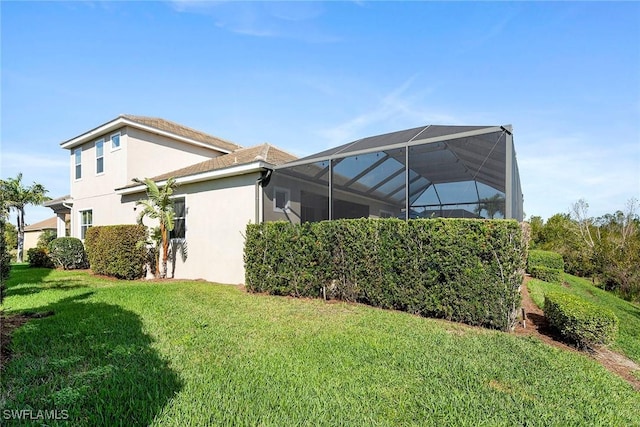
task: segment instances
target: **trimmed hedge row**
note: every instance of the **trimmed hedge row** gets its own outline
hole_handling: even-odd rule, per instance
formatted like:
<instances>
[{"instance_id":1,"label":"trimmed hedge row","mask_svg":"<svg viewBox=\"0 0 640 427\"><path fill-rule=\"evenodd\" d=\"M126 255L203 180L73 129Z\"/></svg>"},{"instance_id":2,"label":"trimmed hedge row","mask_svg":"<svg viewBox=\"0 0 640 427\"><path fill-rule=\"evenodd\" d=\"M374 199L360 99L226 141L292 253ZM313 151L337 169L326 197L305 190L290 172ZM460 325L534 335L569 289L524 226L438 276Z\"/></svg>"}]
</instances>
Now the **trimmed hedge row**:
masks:
<instances>
[{"instance_id":1,"label":"trimmed hedge row","mask_svg":"<svg viewBox=\"0 0 640 427\"><path fill-rule=\"evenodd\" d=\"M564 273L564 262L561 254L554 252L550 251L538 250L530 250L528 255L527 264L527 273L532 274L533 267L545 267L551 269L557 269Z\"/></svg>"},{"instance_id":2,"label":"trimmed hedge row","mask_svg":"<svg viewBox=\"0 0 640 427\"><path fill-rule=\"evenodd\" d=\"M329 221L293 225L286 222L274 222L248 225L244 253L247 287L250 291L301 297L324 297L360 302L379 307L401 310L429 317L436 317L504 330L511 329L515 324L520 298L519 290L522 280L526 251L519 222L499 220L438 219L404 221L396 219L358 219Z\"/></svg>"},{"instance_id":3,"label":"trimmed hedge row","mask_svg":"<svg viewBox=\"0 0 640 427\"><path fill-rule=\"evenodd\" d=\"M92 271L96 274L100 274L118 278L131 280L143 277L146 261L146 250L144 244L147 237L147 231L144 225L116 225L91 227L86 231L85 241Z\"/></svg>"},{"instance_id":4,"label":"trimmed hedge row","mask_svg":"<svg viewBox=\"0 0 640 427\"><path fill-rule=\"evenodd\" d=\"M533 266L530 272L531 276L535 278L546 282L553 283L562 283L563 279L563 271L559 269L555 269L542 266Z\"/></svg>"},{"instance_id":5,"label":"trimmed hedge row","mask_svg":"<svg viewBox=\"0 0 640 427\"><path fill-rule=\"evenodd\" d=\"M619 321L616 315L608 309L602 308L574 295L560 292L551 292L545 295L544 312L551 326L557 328L564 337L582 347L590 348L594 346L610 344L614 340L618 330Z\"/></svg>"},{"instance_id":6,"label":"trimmed hedge row","mask_svg":"<svg viewBox=\"0 0 640 427\"><path fill-rule=\"evenodd\" d=\"M88 267L87 255L85 251L83 243L80 239L72 237L61 237L55 239L49 243L48 250L49 257L57 267L61 267L65 270L78 269L83 269Z\"/></svg>"}]
</instances>

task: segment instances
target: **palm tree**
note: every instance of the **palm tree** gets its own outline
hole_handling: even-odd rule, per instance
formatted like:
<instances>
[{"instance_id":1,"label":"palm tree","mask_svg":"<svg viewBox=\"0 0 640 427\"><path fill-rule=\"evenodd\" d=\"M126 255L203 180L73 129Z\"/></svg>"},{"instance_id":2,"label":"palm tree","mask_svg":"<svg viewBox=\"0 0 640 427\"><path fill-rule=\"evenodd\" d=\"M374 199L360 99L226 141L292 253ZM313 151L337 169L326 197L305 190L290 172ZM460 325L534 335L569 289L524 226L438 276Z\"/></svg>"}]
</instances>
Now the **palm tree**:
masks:
<instances>
[{"instance_id":1,"label":"palm tree","mask_svg":"<svg viewBox=\"0 0 640 427\"><path fill-rule=\"evenodd\" d=\"M494 196L487 198L480 199L478 205L475 210L476 214L480 215L482 210L486 211L490 219L494 218L496 214L500 214L504 215L504 205L505 199L500 193L496 193Z\"/></svg>"},{"instance_id":2,"label":"palm tree","mask_svg":"<svg viewBox=\"0 0 640 427\"><path fill-rule=\"evenodd\" d=\"M160 187L151 179L145 178L144 180L134 179L135 182L146 185L147 200L140 200L136 202L136 206L143 206L138 216L138 222L142 224L145 217L158 221L160 236L160 240L162 247L162 270L158 272L159 266L156 267L156 276L159 274L161 278L167 278L167 264L169 253L169 232L173 230L175 214L171 197L177 185L174 177L167 179L165 186Z\"/></svg>"},{"instance_id":3,"label":"palm tree","mask_svg":"<svg viewBox=\"0 0 640 427\"><path fill-rule=\"evenodd\" d=\"M26 205L40 205L45 201L51 199L46 196L47 191L42 184L34 183L30 186L25 187L22 183L22 173L19 173L16 178L10 178L6 180L0 180L0 190L2 193L3 204L7 207L16 211L18 236L17 261L22 263L23 259L24 236L25 218L25 209Z\"/></svg>"}]
</instances>

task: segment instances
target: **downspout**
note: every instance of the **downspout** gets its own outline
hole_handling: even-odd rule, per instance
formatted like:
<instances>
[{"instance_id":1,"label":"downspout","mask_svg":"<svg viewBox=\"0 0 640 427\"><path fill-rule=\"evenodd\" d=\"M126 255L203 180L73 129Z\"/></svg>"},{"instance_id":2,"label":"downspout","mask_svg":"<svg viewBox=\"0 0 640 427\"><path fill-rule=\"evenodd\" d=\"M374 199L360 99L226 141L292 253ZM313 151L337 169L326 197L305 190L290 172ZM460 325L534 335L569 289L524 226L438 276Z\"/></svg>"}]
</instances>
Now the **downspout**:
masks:
<instances>
[{"instance_id":1,"label":"downspout","mask_svg":"<svg viewBox=\"0 0 640 427\"><path fill-rule=\"evenodd\" d=\"M256 180L255 187L255 223L260 225L261 221L261 209L262 205L261 201L262 187L268 185L273 171L274 170L266 168L265 170L261 172L261 176Z\"/></svg>"}]
</instances>

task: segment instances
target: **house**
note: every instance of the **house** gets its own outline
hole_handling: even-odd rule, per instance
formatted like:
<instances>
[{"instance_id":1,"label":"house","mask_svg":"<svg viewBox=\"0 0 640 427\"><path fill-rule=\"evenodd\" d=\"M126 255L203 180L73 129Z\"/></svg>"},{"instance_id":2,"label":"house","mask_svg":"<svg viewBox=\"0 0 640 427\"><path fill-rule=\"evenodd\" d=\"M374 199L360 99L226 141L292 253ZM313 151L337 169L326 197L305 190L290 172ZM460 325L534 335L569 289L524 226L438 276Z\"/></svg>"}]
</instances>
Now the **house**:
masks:
<instances>
[{"instance_id":1,"label":"house","mask_svg":"<svg viewBox=\"0 0 640 427\"><path fill-rule=\"evenodd\" d=\"M123 115L61 143L62 148L69 150L70 195L45 202L61 219L65 213L71 217L70 235L82 239L90 226L136 223L137 218L136 201L146 198L145 187L131 182L135 178L150 178L161 184L170 177L175 177L179 186L175 193L176 225L170 237L186 241L189 256L184 263L179 256L170 267L178 278L198 278L225 283L244 283L243 252L243 233L247 223L261 221L256 202L261 196L259 182L264 173L275 166L295 159L295 157L268 144L245 148L233 143L164 119L127 115Z\"/></svg>"},{"instance_id":2,"label":"house","mask_svg":"<svg viewBox=\"0 0 640 427\"><path fill-rule=\"evenodd\" d=\"M174 176L179 186L174 194L175 222L171 237L186 244L188 256L184 262L178 256L170 262L176 278L204 279L224 283L244 283L243 234L248 223L279 220L295 223L346 218L377 218L394 217L408 219L439 216L471 218L522 218L523 200L511 126L425 126L365 138L301 159L268 144L245 148L233 143L163 119L122 114L113 120L61 143L70 155L71 194L45 203L57 214L58 229L64 225L64 215L71 214L71 236L83 239L90 226L136 223L136 201L146 198L145 186L132 181L149 177L161 185Z\"/></svg>"},{"instance_id":3,"label":"house","mask_svg":"<svg viewBox=\"0 0 640 427\"><path fill-rule=\"evenodd\" d=\"M37 247L37 244L40 237L45 231L50 231L56 233L57 236L66 236L66 226L65 228L66 221L70 218L62 216L63 225L62 232L58 231L57 217L52 217L36 223L24 227L24 252L26 253L29 249Z\"/></svg>"}]
</instances>

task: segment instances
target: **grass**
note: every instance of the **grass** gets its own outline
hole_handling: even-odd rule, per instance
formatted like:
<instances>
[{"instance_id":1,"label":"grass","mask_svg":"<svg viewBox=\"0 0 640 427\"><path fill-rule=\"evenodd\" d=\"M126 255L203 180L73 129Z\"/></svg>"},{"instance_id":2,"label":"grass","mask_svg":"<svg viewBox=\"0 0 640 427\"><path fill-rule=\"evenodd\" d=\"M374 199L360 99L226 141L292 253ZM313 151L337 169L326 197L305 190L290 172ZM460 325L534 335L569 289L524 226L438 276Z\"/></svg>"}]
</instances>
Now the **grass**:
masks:
<instances>
[{"instance_id":1,"label":"grass","mask_svg":"<svg viewBox=\"0 0 640 427\"><path fill-rule=\"evenodd\" d=\"M194 281L154 282L105 280L79 272L31 270L22 266L14 269L4 308L6 313L55 310L55 316L32 320L14 332L14 357L3 374L0 389L0 418L9 409L67 410L70 425L149 425L188 426L211 425L545 425L640 425L640 394L587 356L550 347L535 339L357 305L248 294L235 287Z\"/></svg>"},{"instance_id":2,"label":"grass","mask_svg":"<svg viewBox=\"0 0 640 427\"><path fill-rule=\"evenodd\" d=\"M533 301L538 307L542 308L544 304L544 293L551 291L559 290L577 295L597 305L605 307L613 311L620 320L619 331L614 343L612 349L623 353L635 362L640 364L640 307L592 285L589 280L566 274L564 275L565 285L554 284L534 279L528 282L528 288Z\"/></svg>"}]
</instances>

